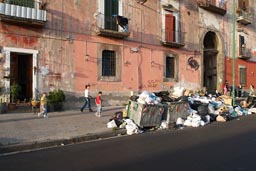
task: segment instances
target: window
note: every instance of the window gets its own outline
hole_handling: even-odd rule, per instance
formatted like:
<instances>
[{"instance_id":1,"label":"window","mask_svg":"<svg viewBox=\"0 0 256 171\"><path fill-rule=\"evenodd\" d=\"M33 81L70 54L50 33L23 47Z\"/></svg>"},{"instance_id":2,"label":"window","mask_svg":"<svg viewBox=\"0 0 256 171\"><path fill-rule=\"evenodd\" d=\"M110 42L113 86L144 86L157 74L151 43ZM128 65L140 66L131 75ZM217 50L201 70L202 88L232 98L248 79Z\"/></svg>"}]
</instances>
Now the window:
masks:
<instances>
[{"instance_id":1,"label":"window","mask_svg":"<svg viewBox=\"0 0 256 171\"><path fill-rule=\"evenodd\" d=\"M111 30L118 31L118 24L117 26L116 22L113 17L114 16L119 14L119 5L118 0L105 0L104 10L105 18L105 26L104 28L108 30Z\"/></svg>"},{"instance_id":2,"label":"window","mask_svg":"<svg viewBox=\"0 0 256 171\"><path fill-rule=\"evenodd\" d=\"M166 42L168 43L183 44L184 44L184 35L182 35L181 28L182 25L180 21L179 13L177 12L170 12L169 10L165 10L164 12L163 19L163 23L164 23L162 27L163 29L162 39Z\"/></svg>"},{"instance_id":3,"label":"window","mask_svg":"<svg viewBox=\"0 0 256 171\"><path fill-rule=\"evenodd\" d=\"M103 50L102 55L102 76L116 76L116 55L115 51Z\"/></svg>"},{"instance_id":4,"label":"window","mask_svg":"<svg viewBox=\"0 0 256 171\"><path fill-rule=\"evenodd\" d=\"M165 17L165 37L167 42L175 42L175 29L176 31L175 24L175 20L176 20L175 16L174 16L171 14L166 14Z\"/></svg>"},{"instance_id":5,"label":"window","mask_svg":"<svg viewBox=\"0 0 256 171\"><path fill-rule=\"evenodd\" d=\"M175 76L175 58L173 57L166 57L166 73L165 77L168 78L174 78Z\"/></svg>"},{"instance_id":6,"label":"window","mask_svg":"<svg viewBox=\"0 0 256 171\"><path fill-rule=\"evenodd\" d=\"M239 83L244 86L246 85L246 73L247 71L246 67L242 66L239 66Z\"/></svg>"},{"instance_id":7,"label":"window","mask_svg":"<svg viewBox=\"0 0 256 171\"><path fill-rule=\"evenodd\" d=\"M249 0L238 0L238 9L246 11L249 11Z\"/></svg>"},{"instance_id":8,"label":"window","mask_svg":"<svg viewBox=\"0 0 256 171\"><path fill-rule=\"evenodd\" d=\"M239 35L239 56L243 56L244 53L243 53L246 46L244 36Z\"/></svg>"}]
</instances>

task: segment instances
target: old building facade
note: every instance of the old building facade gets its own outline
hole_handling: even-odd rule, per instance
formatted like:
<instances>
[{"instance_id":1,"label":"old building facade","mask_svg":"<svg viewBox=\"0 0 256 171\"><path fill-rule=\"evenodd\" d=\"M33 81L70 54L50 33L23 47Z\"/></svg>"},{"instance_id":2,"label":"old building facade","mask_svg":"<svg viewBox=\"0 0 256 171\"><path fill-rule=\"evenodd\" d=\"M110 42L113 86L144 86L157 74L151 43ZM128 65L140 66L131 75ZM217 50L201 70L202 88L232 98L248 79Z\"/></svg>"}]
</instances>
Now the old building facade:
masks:
<instances>
[{"instance_id":1,"label":"old building facade","mask_svg":"<svg viewBox=\"0 0 256 171\"><path fill-rule=\"evenodd\" d=\"M95 95L98 91L102 91L108 104L116 105L125 102L132 93L136 94L144 90L151 91L170 90L170 87L183 86L188 89L195 90L205 87L209 90L221 89L222 84L226 79L231 83L234 74L236 85L241 84L246 88L256 83L254 77L255 69L254 65L256 52L254 14L256 2L252 0L240 0L232 1L214 0L210 1L204 0L70 0L52 1L36 0L5 0L0 3L0 36L1 54L0 59L2 96L3 100L9 101L8 93L11 85L16 82L22 86L21 100L30 99L37 96L40 92L60 89L64 91L67 97L68 104L73 107L79 104L79 97L83 96L84 84L90 84L92 95ZM235 42L235 53L232 48L232 42ZM232 67L235 60L234 73ZM235 5L235 15L232 14ZM235 22L235 31L232 30Z\"/></svg>"}]
</instances>

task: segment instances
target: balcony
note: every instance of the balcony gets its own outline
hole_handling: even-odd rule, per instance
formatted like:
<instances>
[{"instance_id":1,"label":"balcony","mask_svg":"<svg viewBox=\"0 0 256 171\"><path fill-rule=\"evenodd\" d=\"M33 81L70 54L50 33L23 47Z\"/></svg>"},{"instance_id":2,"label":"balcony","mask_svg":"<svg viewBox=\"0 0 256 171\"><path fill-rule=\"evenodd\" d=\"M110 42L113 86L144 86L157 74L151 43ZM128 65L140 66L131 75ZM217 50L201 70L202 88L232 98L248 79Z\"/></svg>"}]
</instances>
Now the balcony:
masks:
<instances>
[{"instance_id":1,"label":"balcony","mask_svg":"<svg viewBox=\"0 0 256 171\"><path fill-rule=\"evenodd\" d=\"M245 25L253 23L252 22L252 17L251 13L248 12L243 10L238 10L237 22L238 22Z\"/></svg>"},{"instance_id":2,"label":"balcony","mask_svg":"<svg viewBox=\"0 0 256 171\"><path fill-rule=\"evenodd\" d=\"M23 24L33 26L40 26L40 27L44 26L44 25L47 20L46 18L47 14L46 10L44 9L45 7L43 3L35 1L23 0L18 1L16 0L11 0L7 1L8 0L0 2L0 18L1 22L5 22L13 24Z\"/></svg>"},{"instance_id":3,"label":"balcony","mask_svg":"<svg viewBox=\"0 0 256 171\"><path fill-rule=\"evenodd\" d=\"M98 15L97 16L97 23L96 32L95 30L96 35L106 37L111 37L121 39L128 37L130 34L128 24L128 19L124 17L115 15L110 17L106 16L102 15L104 14L100 14Z\"/></svg>"},{"instance_id":4,"label":"balcony","mask_svg":"<svg viewBox=\"0 0 256 171\"><path fill-rule=\"evenodd\" d=\"M251 49L245 47L241 47L239 50L239 54L238 58L241 59L248 59L252 57L252 54Z\"/></svg>"},{"instance_id":5,"label":"balcony","mask_svg":"<svg viewBox=\"0 0 256 171\"><path fill-rule=\"evenodd\" d=\"M185 46L184 39L185 41L185 33L180 31L171 31L171 30L169 31L165 29L163 29L162 32L162 37L161 41L162 45L171 47L178 48Z\"/></svg>"},{"instance_id":6,"label":"balcony","mask_svg":"<svg viewBox=\"0 0 256 171\"><path fill-rule=\"evenodd\" d=\"M226 3L223 1L218 2L218 0L216 3L216 0L198 0L197 2L199 7L212 12L220 15L225 15L226 13Z\"/></svg>"}]
</instances>

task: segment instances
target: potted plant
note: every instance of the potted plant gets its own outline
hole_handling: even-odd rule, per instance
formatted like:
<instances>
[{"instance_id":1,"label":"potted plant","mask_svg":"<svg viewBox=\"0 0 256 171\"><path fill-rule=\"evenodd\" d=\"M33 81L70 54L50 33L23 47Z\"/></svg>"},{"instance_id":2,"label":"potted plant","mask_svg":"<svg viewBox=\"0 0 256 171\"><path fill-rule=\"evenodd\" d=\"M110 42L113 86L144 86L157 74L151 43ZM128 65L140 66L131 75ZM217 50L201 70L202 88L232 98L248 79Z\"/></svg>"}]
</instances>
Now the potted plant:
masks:
<instances>
[{"instance_id":1,"label":"potted plant","mask_svg":"<svg viewBox=\"0 0 256 171\"><path fill-rule=\"evenodd\" d=\"M11 110L16 109L16 103L19 96L21 92L21 86L19 84L15 83L13 83L10 88L11 101L12 102L8 104L8 108Z\"/></svg>"},{"instance_id":2,"label":"potted plant","mask_svg":"<svg viewBox=\"0 0 256 171\"><path fill-rule=\"evenodd\" d=\"M61 111L63 108L63 103L65 100L65 95L63 91L59 89L57 90L56 90L49 92L48 99L48 103L50 107L50 111L52 109L55 111Z\"/></svg>"}]
</instances>

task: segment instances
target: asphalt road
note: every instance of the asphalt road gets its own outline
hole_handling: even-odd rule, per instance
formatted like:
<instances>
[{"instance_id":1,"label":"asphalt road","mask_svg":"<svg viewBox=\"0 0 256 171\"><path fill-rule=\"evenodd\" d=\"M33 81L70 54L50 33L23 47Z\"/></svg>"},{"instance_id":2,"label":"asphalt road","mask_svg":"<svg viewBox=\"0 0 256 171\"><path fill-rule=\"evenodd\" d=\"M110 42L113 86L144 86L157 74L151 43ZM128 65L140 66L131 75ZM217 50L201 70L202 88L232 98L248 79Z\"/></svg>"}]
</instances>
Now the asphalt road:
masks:
<instances>
[{"instance_id":1,"label":"asphalt road","mask_svg":"<svg viewBox=\"0 0 256 171\"><path fill-rule=\"evenodd\" d=\"M126 171L136 170L159 171L163 170L188 171L244 171L256 171L256 165L255 159L256 151L256 115L250 115L225 123L219 123L215 122L204 127L196 128L186 128L182 130L171 130L157 131L136 135L101 140L73 145L14 154L4 156L0 156L0 171L49 171L53 170L70 171Z\"/></svg>"}]
</instances>

